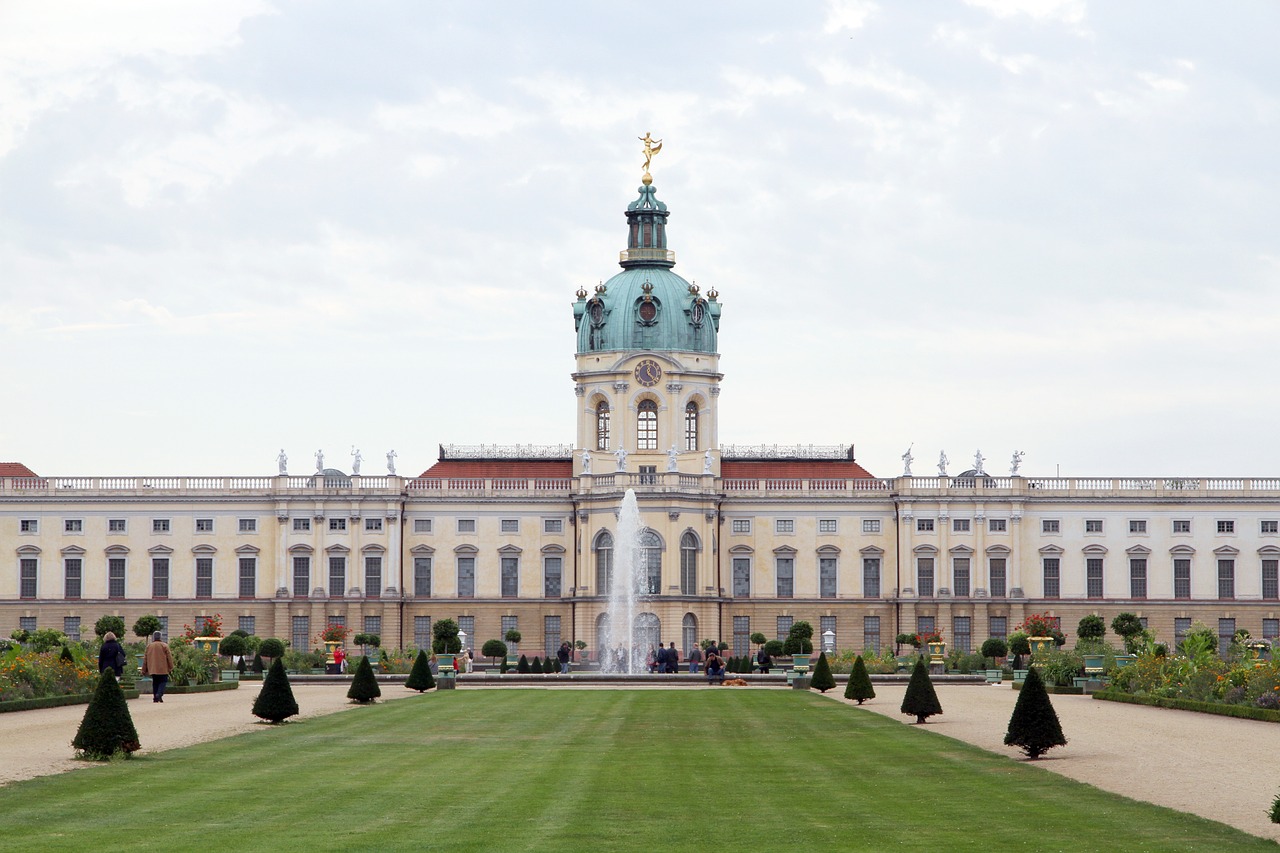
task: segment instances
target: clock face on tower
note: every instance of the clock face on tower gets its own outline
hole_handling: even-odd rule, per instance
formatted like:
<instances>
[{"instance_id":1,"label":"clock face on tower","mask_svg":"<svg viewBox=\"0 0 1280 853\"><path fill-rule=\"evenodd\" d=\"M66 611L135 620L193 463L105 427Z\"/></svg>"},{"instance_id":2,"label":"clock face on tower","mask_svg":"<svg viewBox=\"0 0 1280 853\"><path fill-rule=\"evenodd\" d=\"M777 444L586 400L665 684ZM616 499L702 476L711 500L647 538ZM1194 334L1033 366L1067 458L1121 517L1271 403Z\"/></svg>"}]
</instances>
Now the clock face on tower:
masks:
<instances>
[{"instance_id":1,"label":"clock face on tower","mask_svg":"<svg viewBox=\"0 0 1280 853\"><path fill-rule=\"evenodd\" d=\"M636 367L634 372L637 382L641 385L647 387L651 387L657 384L661 380L662 372L658 363L650 359L647 359L640 362Z\"/></svg>"}]
</instances>

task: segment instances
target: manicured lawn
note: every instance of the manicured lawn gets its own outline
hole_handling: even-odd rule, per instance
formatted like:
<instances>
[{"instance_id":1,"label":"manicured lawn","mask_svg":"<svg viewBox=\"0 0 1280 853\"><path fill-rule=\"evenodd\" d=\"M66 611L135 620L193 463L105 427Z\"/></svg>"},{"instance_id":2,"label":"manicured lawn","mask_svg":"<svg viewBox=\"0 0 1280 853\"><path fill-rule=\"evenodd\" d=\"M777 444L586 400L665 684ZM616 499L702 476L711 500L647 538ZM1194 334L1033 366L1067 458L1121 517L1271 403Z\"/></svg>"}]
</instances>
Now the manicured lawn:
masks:
<instances>
[{"instance_id":1,"label":"manicured lawn","mask_svg":"<svg viewBox=\"0 0 1280 853\"><path fill-rule=\"evenodd\" d=\"M1275 851L1275 844L1202 819L1121 798L949 739L815 696L780 690L569 691L460 689L332 715L204 745L0 788L0 848L31 850L318 850L581 851L980 850Z\"/></svg>"}]
</instances>

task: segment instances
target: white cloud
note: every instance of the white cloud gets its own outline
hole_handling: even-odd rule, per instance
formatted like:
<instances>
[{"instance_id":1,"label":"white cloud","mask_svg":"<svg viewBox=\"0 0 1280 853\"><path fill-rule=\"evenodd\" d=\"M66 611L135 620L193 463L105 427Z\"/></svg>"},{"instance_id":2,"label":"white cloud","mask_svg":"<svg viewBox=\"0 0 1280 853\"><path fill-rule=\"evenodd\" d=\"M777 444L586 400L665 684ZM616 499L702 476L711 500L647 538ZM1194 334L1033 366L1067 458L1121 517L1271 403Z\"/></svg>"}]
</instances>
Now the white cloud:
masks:
<instances>
[{"instance_id":1,"label":"white cloud","mask_svg":"<svg viewBox=\"0 0 1280 853\"><path fill-rule=\"evenodd\" d=\"M964 0L968 5L980 8L999 18L1008 18L1020 15L1025 15L1040 21L1054 20L1070 23L1078 23L1084 20L1087 6L1084 0Z\"/></svg>"},{"instance_id":2,"label":"white cloud","mask_svg":"<svg viewBox=\"0 0 1280 853\"><path fill-rule=\"evenodd\" d=\"M868 19L879 9L875 4L866 0L828 0L828 10L824 25L824 31L829 34L838 33L844 31L855 31L864 27Z\"/></svg>"},{"instance_id":3,"label":"white cloud","mask_svg":"<svg viewBox=\"0 0 1280 853\"><path fill-rule=\"evenodd\" d=\"M444 87L436 90L433 96L417 103L399 104L382 103L374 109L374 120L385 129L411 134L427 131L437 131L465 137L485 138L508 133L521 125L532 121L532 116L525 111L487 100L466 89L455 87Z\"/></svg>"}]
</instances>

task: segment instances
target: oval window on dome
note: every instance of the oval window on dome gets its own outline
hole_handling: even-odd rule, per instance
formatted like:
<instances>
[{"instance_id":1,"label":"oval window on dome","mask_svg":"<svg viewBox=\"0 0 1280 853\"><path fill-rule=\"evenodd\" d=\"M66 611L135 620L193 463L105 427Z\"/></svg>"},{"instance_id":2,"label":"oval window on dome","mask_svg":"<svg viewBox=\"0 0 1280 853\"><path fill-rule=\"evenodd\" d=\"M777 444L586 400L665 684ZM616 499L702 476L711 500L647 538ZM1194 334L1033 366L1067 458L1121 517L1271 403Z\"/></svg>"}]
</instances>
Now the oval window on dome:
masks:
<instances>
[{"instance_id":1,"label":"oval window on dome","mask_svg":"<svg viewBox=\"0 0 1280 853\"><path fill-rule=\"evenodd\" d=\"M639 313L642 320L647 323L651 322L655 319L657 312L657 306L651 301L646 301L641 303Z\"/></svg>"},{"instance_id":2,"label":"oval window on dome","mask_svg":"<svg viewBox=\"0 0 1280 853\"><path fill-rule=\"evenodd\" d=\"M590 313L592 322L598 325L602 323L604 314L603 305L599 300L593 300L590 306Z\"/></svg>"},{"instance_id":3,"label":"oval window on dome","mask_svg":"<svg viewBox=\"0 0 1280 853\"><path fill-rule=\"evenodd\" d=\"M694 325L702 325L705 310L702 302L698 301L693 304L692 311L692 321Z\"/></svg>"}]
</instances>

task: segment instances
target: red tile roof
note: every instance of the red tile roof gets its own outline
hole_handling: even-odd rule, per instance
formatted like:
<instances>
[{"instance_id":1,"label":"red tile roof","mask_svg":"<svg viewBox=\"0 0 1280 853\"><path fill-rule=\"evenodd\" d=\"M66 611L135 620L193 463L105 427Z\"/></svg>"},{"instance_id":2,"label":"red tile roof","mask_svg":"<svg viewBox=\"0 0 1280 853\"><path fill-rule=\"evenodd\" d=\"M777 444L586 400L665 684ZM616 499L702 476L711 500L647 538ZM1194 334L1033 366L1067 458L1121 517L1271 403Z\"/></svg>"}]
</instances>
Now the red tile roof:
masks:
<instances>
[{"instance_id":1,"label":"red tile roof","mask_svg":"<svg viewBox=\"0 0 1280 853\"><path fill-rule=\"evenodd\" d=\"M759 478L778 479L797 478L820 479L858 479L875 477L855 462L844 460L723 460L721 464L721 476L725 479L752 479Z\"/></svg>"},{"instance_id":2,"label":"red tile roof","mask_svg":"<svg viewBox=\"0 0 1280 853\"><path fill-rule=\"evenodd\" d=\"M422 473L422 477L432 478L441 477L466 478L568 478L572 476L573 462L567 459L532 460L511 459L507 460L441 460Z\"/></svg>"},{"instance_id":3,"label":"red tile roof","mask_svg":"<svg viewBox=\"0 0 1280 853\"><path fill-rule=\"evenodd\" d=\"M0 462L0 477L25 478L35 478L38 476L22 463L12 462Z\"/></svg>"}]
</instances>

